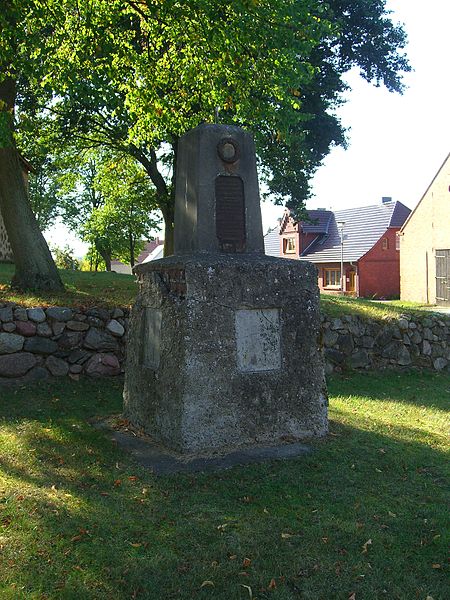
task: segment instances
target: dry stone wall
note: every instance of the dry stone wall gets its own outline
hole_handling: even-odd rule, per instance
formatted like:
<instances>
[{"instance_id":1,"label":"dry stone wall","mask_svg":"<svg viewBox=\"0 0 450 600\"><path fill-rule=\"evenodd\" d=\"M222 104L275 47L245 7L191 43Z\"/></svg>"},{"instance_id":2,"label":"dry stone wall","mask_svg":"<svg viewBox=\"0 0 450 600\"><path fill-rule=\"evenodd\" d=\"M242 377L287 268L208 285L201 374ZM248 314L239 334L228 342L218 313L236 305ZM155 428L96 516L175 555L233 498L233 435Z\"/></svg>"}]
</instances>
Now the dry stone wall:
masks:
<instances>
[{"instance_id":1,"label":"dry stone wall","mask_svg":"<svg viewBox=\"0 0 450 600\"><path fill-rule=\"evenodd\" d=\"M423 318L405 314L394 320L370 320L352 315L346 315L339 318L322 317L322 342L326 365L326 374L351 369L360 370L394 368L400 369L417 368L428 369L450 373L450 318L433 313L428 313Z\"/></svg>"},{"instance_id":2,"label":"dry stone wall","mask_svg":"<svg viewBox=\"0 0 450 600\"><path fill-rule=\"evenodd\" d=\"M128 309L117 308L112 310L101 308L92 308L84 310L61 307L38 308L26 308L13 304L0 304L0 383L15 381L23 382L44 379L50 376L70 376L77 379L80 374L96 376L112 376L122 373L125 354L125 336L128 325Z\"/></svg>"},{"instance_id":3,"label":"dry stone wall","mask_svg":"<svg viewBox=\"0 0 450 600\"><path fill-rule=\"evenodd\" d=\"M123 374L129 316L128 308L107 309L103 308L76 309L62 307L38 308L27 308L14 304L0 303L0 383L23 382L43 379L53 376L67 376L78 378L80 374L94 376L113 376ZM339 318L322 317L322 344L327 374L355 369L361 370L393 368L398 369L420 368L450 373L450 318L432 313L422 316L403 315L394 320L371 320L352 315L345 315Z\"/></svg>"}]
</instances>

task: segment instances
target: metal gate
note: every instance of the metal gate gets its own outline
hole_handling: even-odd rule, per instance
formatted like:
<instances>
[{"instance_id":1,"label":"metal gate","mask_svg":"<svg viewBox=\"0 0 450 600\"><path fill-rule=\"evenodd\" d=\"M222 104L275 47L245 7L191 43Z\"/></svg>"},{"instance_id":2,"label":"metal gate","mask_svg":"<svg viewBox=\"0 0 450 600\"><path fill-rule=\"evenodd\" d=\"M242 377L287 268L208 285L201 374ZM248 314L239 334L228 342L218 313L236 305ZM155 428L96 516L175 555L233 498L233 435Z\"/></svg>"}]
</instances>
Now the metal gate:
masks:
<instances>
[{"instance_id":1,"label":"metal gate","mask_svg":"<svg viewBox=\"0 0 450 600\"><path fill-rule=\"evenodd\" d=\"M443 250L436 250L436 303L439 305L450 306L450 249Z\"/></svg>"}]
</instances>

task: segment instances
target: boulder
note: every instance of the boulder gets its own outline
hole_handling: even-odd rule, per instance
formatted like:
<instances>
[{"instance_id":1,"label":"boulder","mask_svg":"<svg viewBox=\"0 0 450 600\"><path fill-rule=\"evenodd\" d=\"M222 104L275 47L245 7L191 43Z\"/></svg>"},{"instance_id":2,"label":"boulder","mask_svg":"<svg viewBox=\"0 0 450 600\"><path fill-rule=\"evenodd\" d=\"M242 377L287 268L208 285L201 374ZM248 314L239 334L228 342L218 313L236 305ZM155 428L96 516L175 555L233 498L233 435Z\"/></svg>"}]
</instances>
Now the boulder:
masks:
<instances>
[{"instance_id":1,"label":"boulder","mask_svg":"<svg viewBox=\"0 0 450 600\"><path fill-rule=\"evenodd\" d=\"M46 315L43 309L41 308L32 308L27 310L28 319L36 323L41 323L45 321L46 319Z\"/></svg>"},{"instance_id":2,"label":"boulder","mask_svg":"<svg viewBox=\"0 0 450 600\"><path fill-rule=\"evenodd\" d=\"M63 332L65 330L66 324L62 322L56 321L52 324L53 334L55 336L60 336Z\"/></svg>"},{"instance_id":3,"label":"boulder","mask_svg":"<svg viewBox=\"0 0 450 600\"><path fill-rule=\"evenodd\" d=\"M86 336L84 342L84 347L102 352L103 351L108 351L115 350L117 346L116 339L109 332L97 329L98 328L91 327Z\"/></svg>"},{"instance_id":4,"label":"boulder","mask_svg":"<svg viewBox=\"0 0 450 600\"><path fill-rule=\"evenodd\" d=\"M0 377L10 377L14 378L22 376L36 365L36 358L33 354L25 352L19 352L19 353L0 356Z\"/></svg>"},{"instance_id":5,"label":"boulder","mask_svg":"<svg viewBox=\"0 0 450 600\"><path fill-rule=\"evenodd\" d=\"M66 322L72 319L73 314L73 310L65 307L51 307L46 310L47 317L59 322Z\"/></svg>"},{"instance_id":6,"label":"boulder","mask_svg":"<svg viewBox=\"0 0 450 600\"><path fill-rule=\"evenodd\" d=\"M16 324L13 322L6 322L8 323L3 323L3 331L8 332L10 333L15 331L16 329Z\"/></svg>"},{"instance_id":7,"label":"boulder","mask_svg":"<svg viewBox=\"0 0 450 600\"><path fill-rule=\"evenodd\" d=\"M99 353L92 356L86 366L86 374L93 376L110 376L117 375L121 372L120 363L115 355Z\"/></svg>"},{"instance_id":8,"label":"boulder","mask_svg":"<svg viewBox=\"0 0 450 600\"><path fill-rule=\"evenodd\" d=\"M0 309L0 321L3 322L11 322L13 319L13 312L12 308L9 306Z\"/></svg>"},{"instance_id":9,"label":"boulder","mask_svg":"<svg viewBox=\"0 0 450 600\"><path fill-rule=\"evenodd\" d=\"M37 328L37 333L39 336L46 337L51 337L53 334L52 328L50 326L45 320L44 322L38 323Z\"/></svg>"},{"instance_id":10,"label":"boulder","mask_svg":"<svg viewBox=\"0 0 450 600\"><path fill-rule=\"evenodd\" d=\"M81 332L71 331L65 331L58 340L58 344L60 348L68 350L78 347L81 343L83 335Z\"/></svg>"},{"instance_id":11,"label":"boulder","mask_svg":"<svg viewBox=\"0 0 450 600\"><path fill-rule=\"evenodd\" d=\"M34 323L30 321L17 321L16 324L16 332L21 335L25 337L31 337L35 335L36 335L37 328L35 324L36 323Z\"/></svg>"},{"instance_id":12,"label":"boulder","mask_svg":"<svg viewBox=\"0 0 450 600\"><path fill-rule=\"evenodd\" d=\"M89 330L89 324L85 322L81 321L73 320L69 320L66 324L67 329L78 332L85 331Z\"/></svg>"},{"instance_id":13,"label":"boulder","mask_svg":"<svg viewBox=\"0 0 450 600\"><path fill-rule=\"evenodd\" d=\"M28 352L32 352L38 354L52 354L57 351L58 347L56 342L46 338L36 336L25 340L24 349Z\"/></svg>"},{"instance_id":14,"label":"boulder","mask_svg":"<svg viewBox=\"0 0 450 600\"><path fill-rule=\"evenodd\" d=\"M22 350L24 343L24 337L20 335L13 333L2 332L0 335L0 354L11 354Z\"/></svg>"},{"instance_id":15,"label":"boulder","mask_svg":"<svg viewBox=\"0 0 450 600\"><path fill-rule=\"evenodd\" d=\"M63 360L54 356L48 356L45 362L45 365L49 372L54 376L64 376L68 374L69 370L69 365Z\"/></svg>"},{"instance_id":16,"label":"boulder","mask_svg":"<svg viewBox=\"0 0 450 600\"><path fill-rule=\"evenodd\" d=\"M109 321L106 327L106 330L110 332L113 336L117 337L121 337L124 335L125 331L124 327L116 320L112 319L113 320Z\"/></svg>"},{"instance_id":17,"label":"boulder","mask_svg":"<svg viewBox=\"0 0 450 600\"><path fill-rule=\"evenodd\" d=\"M24 308L19 307L14 310L14 318L15 320L26 321L28 320L27 310Z\"/></svg>"}]
</instances>

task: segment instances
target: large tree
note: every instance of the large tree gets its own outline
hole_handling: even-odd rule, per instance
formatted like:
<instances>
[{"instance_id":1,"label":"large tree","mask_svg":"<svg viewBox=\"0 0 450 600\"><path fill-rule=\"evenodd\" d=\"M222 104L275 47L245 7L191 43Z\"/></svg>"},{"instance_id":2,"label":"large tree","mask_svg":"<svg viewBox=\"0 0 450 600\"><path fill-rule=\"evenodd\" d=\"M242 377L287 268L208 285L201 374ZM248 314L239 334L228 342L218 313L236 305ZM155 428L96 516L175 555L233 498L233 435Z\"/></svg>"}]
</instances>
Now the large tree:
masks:
<instances>
[{"instance_id":1,"label":"large tree","mask_svg":"<svg viewBox=\"0 0 450 600\"><path fill-rule=\"evenodd\" d=\"M14 115L17 93L18 66L16 62L17 54L26 37L27 33L21 23L22 15L15 0L4 0L0 14L0 181L0 209L13 253L15 268L12 285L20 289L59 290L63 286L47 244L43 236L30 204L14 136Z\"/></svg>"},{"instance_id":2,"label":"large tree","mask_svg":"<svg viewBox=\"0 0 450 600\"><path fill-rule=\"evenodd\" d=\"M166 253L171 251L174 200L173 177L176 167L177 138L190 128L202 122L213 121L217 108L222 122L242 125L254 133L262 169L276 202L287 201L291 208L300 213L308 193L308 181L332 145L345 143L345 134L333 110L341 100L344 89L343 76L351 67L358 67L367 80L386 85L391 91L402 91L401 74L410 69L402 53L405 42L405 33L388 18L384 0L257 0L238 0L226 4L211 0L109 0L45 0L46 13L35 12L31 32L50 30L45 47L22 57L29 67L21 81L23 106L38 106L51 112L62 136L79 138L86 146L108 146L129 154L142 164L155 187L157 202L165 220ZM28 0L27 5L41 6L44 1Z\"/></svg>"}]
</instances>

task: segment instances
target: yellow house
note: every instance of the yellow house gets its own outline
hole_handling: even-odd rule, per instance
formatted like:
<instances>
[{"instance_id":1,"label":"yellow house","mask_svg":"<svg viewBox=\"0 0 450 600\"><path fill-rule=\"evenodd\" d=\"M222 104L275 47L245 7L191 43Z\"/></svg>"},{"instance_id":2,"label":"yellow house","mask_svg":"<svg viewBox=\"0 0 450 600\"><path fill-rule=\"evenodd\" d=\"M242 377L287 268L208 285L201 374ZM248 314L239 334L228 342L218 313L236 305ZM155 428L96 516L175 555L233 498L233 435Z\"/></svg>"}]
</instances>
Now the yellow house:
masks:
<instances>
[{"instance_id":1,"label":"yellow house","mask_svg":"<svg viewBox=\"0 0 450 600\"><path fill-rule=\"evenodd\" d=\"M400 295L402 300L450 306L450 154L449 154L416 207L405 222L399 232L400 250Z\"/></svg>"}]
</instances>

